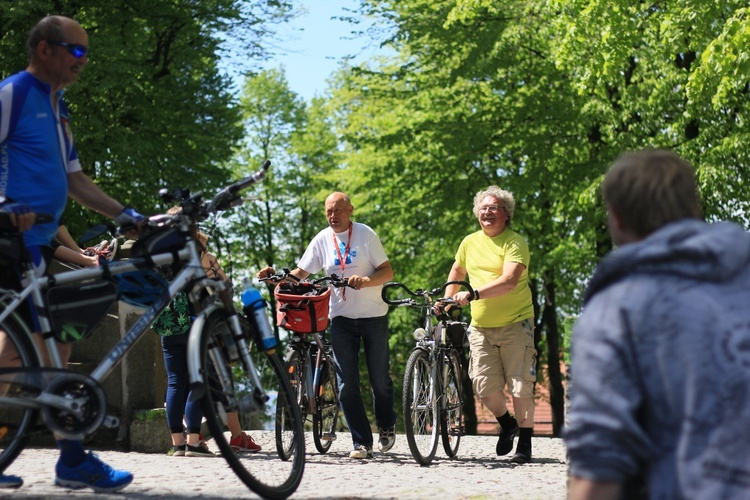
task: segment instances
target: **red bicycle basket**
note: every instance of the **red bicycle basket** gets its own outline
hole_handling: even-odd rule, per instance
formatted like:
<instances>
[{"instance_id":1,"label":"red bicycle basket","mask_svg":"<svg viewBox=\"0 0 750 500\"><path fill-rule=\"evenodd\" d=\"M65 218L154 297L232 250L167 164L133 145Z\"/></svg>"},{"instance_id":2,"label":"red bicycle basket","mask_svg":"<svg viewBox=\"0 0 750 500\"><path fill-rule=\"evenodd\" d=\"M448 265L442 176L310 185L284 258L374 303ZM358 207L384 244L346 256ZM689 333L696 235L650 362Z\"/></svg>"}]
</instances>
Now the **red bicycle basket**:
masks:
<instances>
[{"instance_id":1,"label":"red bicycle basket","mask_svg":"<svg viewBox=\"0 0 750 500\"><path fill-rule=\"evenodd\" d=\"M322 332L326 329L328 322L330 291L328 287L315 285L308 283L282 283L273 291L277 303L276 318L277 325L289 330L300 333Z\"/></svg>"}]
</instances>

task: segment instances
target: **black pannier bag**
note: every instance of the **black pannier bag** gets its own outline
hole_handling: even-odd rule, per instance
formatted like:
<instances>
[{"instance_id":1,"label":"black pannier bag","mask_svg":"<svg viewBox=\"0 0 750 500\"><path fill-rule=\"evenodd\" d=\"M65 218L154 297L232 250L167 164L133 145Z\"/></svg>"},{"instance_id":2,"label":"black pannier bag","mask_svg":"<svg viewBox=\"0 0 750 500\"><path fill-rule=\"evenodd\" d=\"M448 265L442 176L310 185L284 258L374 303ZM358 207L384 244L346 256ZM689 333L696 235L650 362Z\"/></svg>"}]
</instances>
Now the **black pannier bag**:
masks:
<instances>
[{"instance_id":1,"label":"black pannier bag","mask_svg":"<svg viewBox=\"0 0 750 500\"><path fill-rule=\"evenodd\" d=\"M142 234L132 246L131 251L131 257L140 257L162 253L176 252L185 247L187 239L187 235L181 232L178 228L172 227L166 228L159 228L149 232L148 234Z\"/></svg>"},{"instance_id":2,"label":"black pannier bag","mask_svg":"<svg viewBox=\"0 0 750 500\"><path fill-rule=\"evenodd\" d=\"M17 265L21 260L22 255L26 250L22 240L22 235L16 232L2 231L0 234L0 266L7 267Z\"/></svg>"},{"instance_id":3,"label":"black pannier bag","mask_svg":"<svg viewBox=\"0 0 750 500\"><path fill-rule=\"evenodd\" d=\"M111 281L95 280L83 283L55 286L48 290L47 295L48 311L55 337L58 341L68 343L88 338L106 315L118 298L116 286Z\"/></svg>"},{"instance_id":4,"label":"black pannier bag","mask_svg":"<svg viewBox=\"0 0 750 500\"><path fill-rule=\"evenodd\" d=\"M446 338L451 344L454 347L460 348L469 346L467 328L467 323L455 321L449 321L446 326Z\"/></svg>"}]
</instances>

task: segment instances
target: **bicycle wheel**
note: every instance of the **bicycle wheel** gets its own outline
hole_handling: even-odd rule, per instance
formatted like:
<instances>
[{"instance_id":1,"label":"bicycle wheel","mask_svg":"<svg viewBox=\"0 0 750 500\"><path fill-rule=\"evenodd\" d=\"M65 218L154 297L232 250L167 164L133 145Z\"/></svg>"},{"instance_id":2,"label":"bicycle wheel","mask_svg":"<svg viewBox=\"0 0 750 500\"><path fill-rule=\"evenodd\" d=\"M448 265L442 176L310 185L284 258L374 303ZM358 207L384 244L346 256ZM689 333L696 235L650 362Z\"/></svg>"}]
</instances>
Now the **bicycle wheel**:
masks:
<instances>
[{"instance_id":1,"label":"bicycle wheel","mask_svg":"<svg viewBox=\"0 0 750 500\"><path fill-rule=\"evenodd\" d=\"M463 432L462 411L463 404L462 391L462 372L460 359L456 350L452 349L443 356L442 369L443 394L440 406L440 428L443 447L448 457L453 458L457 454Z\"/></svg>"},{"instance_id":2,"label":"bicycle wheel","mask_svg":"<svg viewBox=\"0 0 750 500\"><path fill-rule=\"evenodd\" d=\"M420 349L416 349L410 356L406 365L403 388L403 398L404 420L406 435L410 450L416 461L422 465L429 465L434 457L436 452L438 441L438 416L434 394L434 386L431 379L431 370L428 353Z\"/></svg>"},{"instance_id":3,"label":"bicycle wheel","mask_svg":"<svg viewBox=\"0 0 750 500\"><path fill-rule=\"evenodd\" d=\"M293 393L281 361L275 353L255 353L253 361L256 366L246 366L244 361L231 364L221 341L229 328L226 310L217 310L210 314L200 332L200 372L209 379L202 400L202 408L213 439L230 466L241 480L253 491L264 498L283 499L291 495L298 487L304 471L305 438L298 409L293 399ZM243 431L247 431L263 449L256 453L243 453L230 445L229 434L225 430L232 413L236 413ZM288 455L281 460L273 450L276 421L275 405L289 407L289 419L285 422L290 443ZM266 401L260 396L264 393L270 398ZM260 380L261 388L256 385L255 380ZM259 378L252 377L254 372Z\"/></svg>"},{"instance_id":4,"label":"bicycle wheel","mask_svg":"<svg viewBox=\"0 0 750 500\"><path fill-rule=\"evenodd\" d=\"M330 448L332 443L335 438L335 430L337 425L339 404L337 379L332 358L328 355L320 367L320 379L317 390L316 398L316 404L317 414L313 415L313 435L315 446L320 453L326 453Z\"/></svg>"},{"instance_id":5,"label":"bicycle wheel","mask_svg":"<svg viewBox=\"0 0 750 500\"><path fill-rule=\"evenodd\" d=\"M38 388L24 385L24 379L13 372L15 368L38 369L41 365L37 352L33 344L32 332L21 318L14 311L0 325L0 384L0 395L8 399L25 392L39 393ZM6 404L0 404L0 472L4 471L16 458L28 443L30 429L35 426L38 420L39 409L16 407Z\"/></svg>"},{"instance_id":6,"label":"bicycle wheel","mask_svg":"<svg viewBox=\"0 0 750 500\"><path fill-rule=\"evenodd\" d=\"M276 408L276 419L275 434L277 451L282 460L287 460L294 450L294 441L289 438L293 435L289 432L294 429L295 423L292 410L293 406L298 409L303 427L307 418L305 400L305 384L303 375L304 365L302 354L293 348L288 354L284 364L285 372L290 384L292 397L287 400L280 400Z\"/></svg>"}]
</instances>

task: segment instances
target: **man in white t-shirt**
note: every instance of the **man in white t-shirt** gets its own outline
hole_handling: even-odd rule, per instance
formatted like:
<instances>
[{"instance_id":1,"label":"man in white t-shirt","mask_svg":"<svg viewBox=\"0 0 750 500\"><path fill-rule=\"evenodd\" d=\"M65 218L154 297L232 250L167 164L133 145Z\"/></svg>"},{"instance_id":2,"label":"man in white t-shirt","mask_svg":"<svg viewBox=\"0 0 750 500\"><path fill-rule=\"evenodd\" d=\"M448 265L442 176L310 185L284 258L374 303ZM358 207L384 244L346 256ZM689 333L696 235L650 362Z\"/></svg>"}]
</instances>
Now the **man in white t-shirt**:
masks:
<instances>
[{"instance_id":1,"label":"man in white t-shirt","mask_svg":"<svg viewBox=\"0 0 750 500\"><path fill-rule=\"evenodd\" d=\"M360 391L359 368L359 347L363 344L374 401L376 422L379 429L379 450L384 453L391 449L395 441L396 414L394 408L394 391L390 373L388 334L388 307L381 298L382 285L393 278L393 270L377 234L369 226L351 221L353 207L348 196L340 192L334 192L325 201L326 216L329 226L318 233L310 243L292 274L303 279L322 270L328 275L335 274L348 279L349 288L333 288L330 302L331 338L340 390L340 403L353 439L353 449L349 458L364 459L373 457L373 435ZM273 268L268 267L258 272L259 279L274 274Z\"/></svg>"}]
</instances>

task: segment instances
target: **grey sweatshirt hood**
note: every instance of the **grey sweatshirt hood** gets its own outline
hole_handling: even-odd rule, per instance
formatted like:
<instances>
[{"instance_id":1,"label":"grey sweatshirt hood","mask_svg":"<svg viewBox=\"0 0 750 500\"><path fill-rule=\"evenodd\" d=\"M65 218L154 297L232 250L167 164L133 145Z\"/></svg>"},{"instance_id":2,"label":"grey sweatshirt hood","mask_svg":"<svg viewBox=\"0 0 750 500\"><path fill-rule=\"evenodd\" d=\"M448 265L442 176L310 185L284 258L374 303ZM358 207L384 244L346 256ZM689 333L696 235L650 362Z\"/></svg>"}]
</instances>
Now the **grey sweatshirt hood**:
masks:
<instances>
[{"instance_id":1,"label":"grey sweatshirt hood","mask_svg":"<svg viewBox=\"0 0 750 500\"><path fill-rule=\"evenodd\" d=\"M625 245L608 254L601 262L594 273L584 296L584 304L590 300L592 296L629 275L638 274L663 274L676 275L697 280L719 282L729 280L750 262L750 234L738 225L730 223L719 223L709 224L695 219L685 219L667 225L650 235L642 241Z\"/></svg>"}]
</instances>

